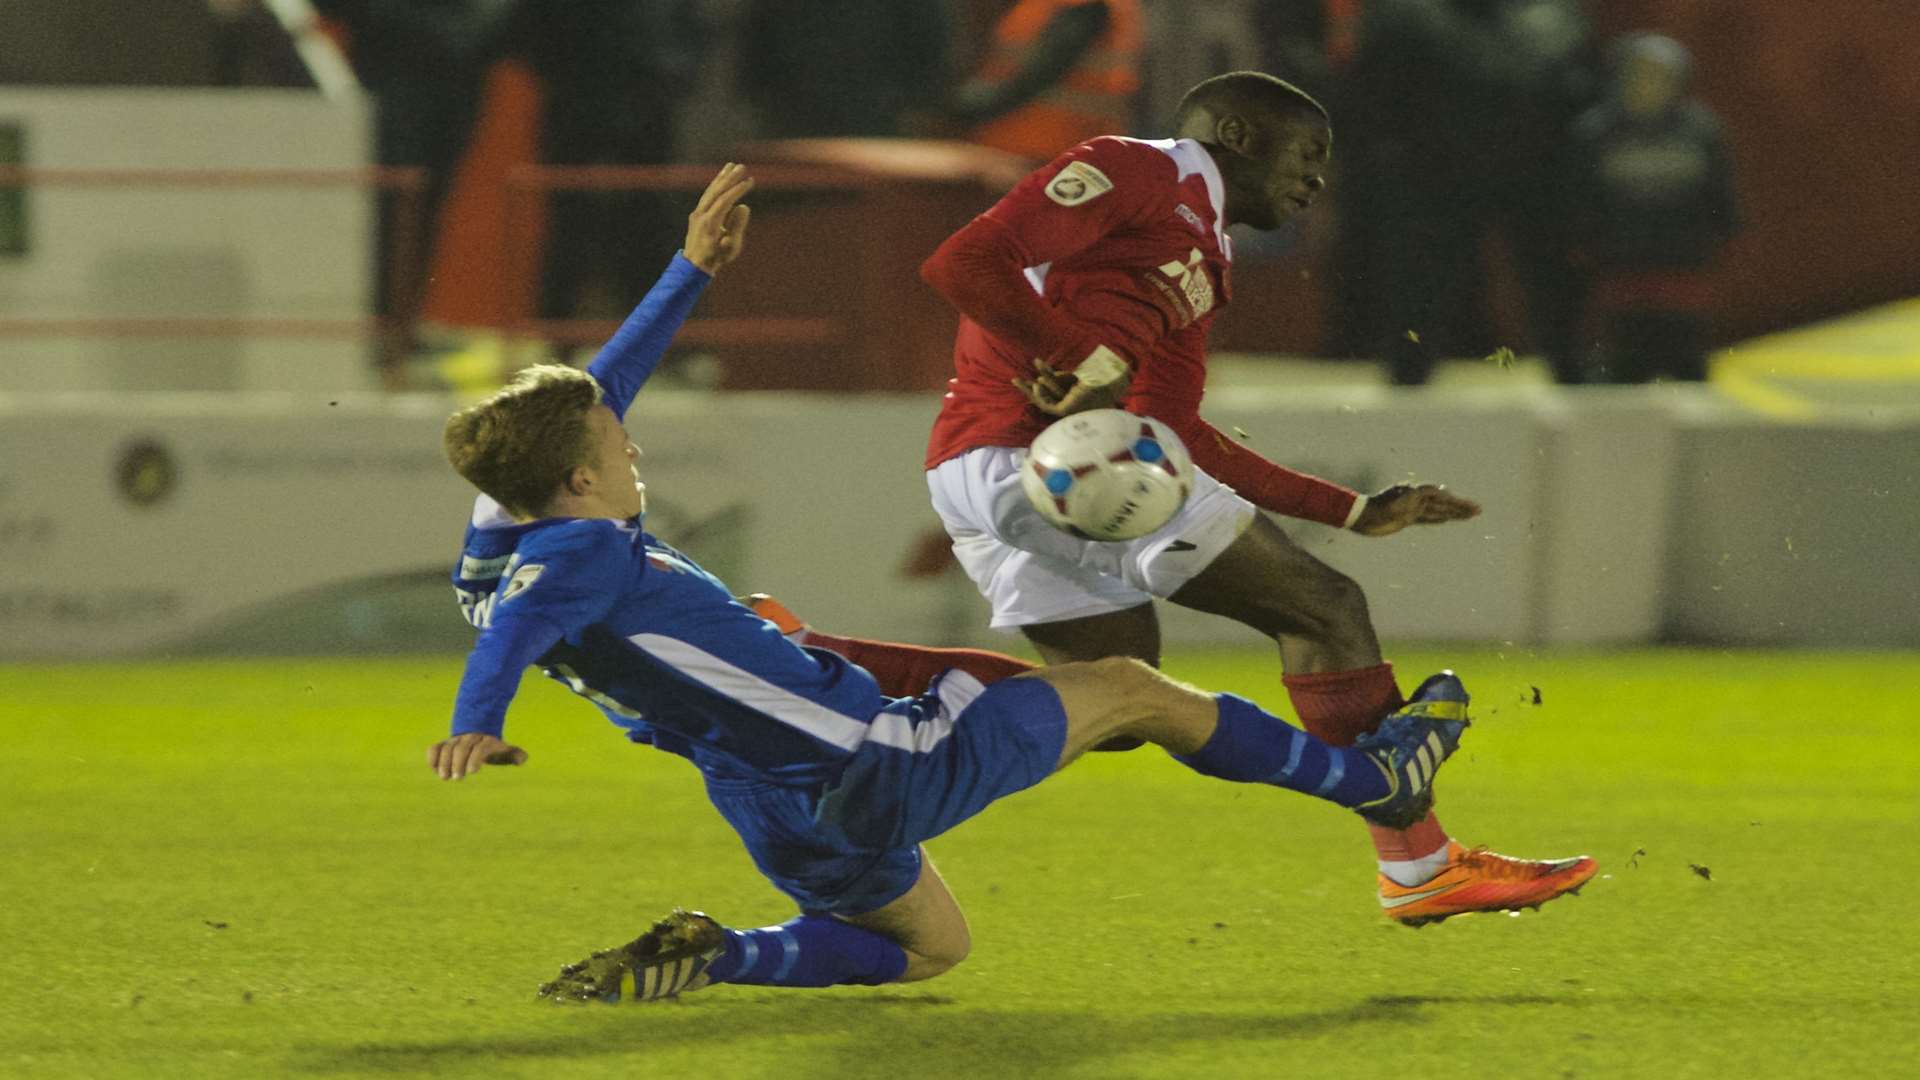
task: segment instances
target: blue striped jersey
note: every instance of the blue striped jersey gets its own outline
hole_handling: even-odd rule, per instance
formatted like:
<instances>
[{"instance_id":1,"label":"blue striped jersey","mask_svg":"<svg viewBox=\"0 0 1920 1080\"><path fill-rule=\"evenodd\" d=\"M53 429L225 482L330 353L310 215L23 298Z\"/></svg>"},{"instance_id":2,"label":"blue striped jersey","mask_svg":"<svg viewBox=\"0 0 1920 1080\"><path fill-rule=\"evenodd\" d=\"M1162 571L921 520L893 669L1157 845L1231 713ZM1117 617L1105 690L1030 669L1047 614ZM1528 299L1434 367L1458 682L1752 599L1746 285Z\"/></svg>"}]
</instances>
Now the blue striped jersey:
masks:
<instances>
[{"instance_id":1,"label":"blue striped jersey","mask_svg":"<svg viewBox=\"0 0 1920 1080\"><path fill-rule=\"evenodd\" d=\"M682 553L643 531L639 520L547 519L517 524L484 494L477 501L452 580L463 611L480 632L456 697L452 731L500 733L523 670L532 663L594 703L633 739L691 758L710 774L810 785L835 775L841 762L869 742L911 750L937 738L948 725L931 722L921 701L884 697L871 674L834 653L795 646L774 625L733 600L725 585ZM602 389L604 401L621 419L711 278L681 254L586 369Z\"/></svg>"},{"instance_id":2,"label":"blue striped jersey","mask_svg":"<svg viewBox=\"0 0 1920 1080\"><path fill-rule=\"evenodd\" d=\"M497 566L500 584L489 594L466 598L467 615L481 630L456 702L453 731L501 732L507 705L528 660L594 704L633 739L692 759L709 773L799 784L822 782L869 739L911 749L917 712L882 694L872 674L834 653L794 645L777 627L734 600L724 584L685 555L629 522L600 519L550 519L524 524L473 528L462 569L480 575Z\"/></svg>"}]
</instances>

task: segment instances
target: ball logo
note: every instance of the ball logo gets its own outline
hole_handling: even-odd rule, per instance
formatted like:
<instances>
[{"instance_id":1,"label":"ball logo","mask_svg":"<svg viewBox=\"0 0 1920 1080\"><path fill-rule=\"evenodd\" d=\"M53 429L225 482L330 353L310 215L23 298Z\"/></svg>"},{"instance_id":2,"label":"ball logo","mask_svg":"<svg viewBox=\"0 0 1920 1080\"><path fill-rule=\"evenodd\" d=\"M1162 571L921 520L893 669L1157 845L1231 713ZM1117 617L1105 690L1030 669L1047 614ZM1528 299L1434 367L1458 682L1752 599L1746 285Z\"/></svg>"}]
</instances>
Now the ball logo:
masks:
<instances>
[{"instance_id":1,"label":"ball logo","mask_svg":"<svg viewBox=\"0 0 1920 1080\"><path fill-rule=\"evenodd\" d=\"M1139 508L1139 503L1130 499L1118 508L1101 528L1101 535L1109 535L1115 533L1131 519Z\"/></svg>"},{"instance_id":2,"label":"ball logo","mask_svg":"<svg viewBox=\"0 0 1920 1080\"><path fill-rule=\"evenodd\" d=\"M122 449L115 466L116 486L123 497L135 506L146 507L157 505L168 497L177 485L178 468L171 453L158 440L143 438L130 442Z\"/></svg>"},{"instance_id":3,"label":"ball logo","mask_svg":"<svg viewBox=\"0 0 1920 1080\"><path fill-rule=\"evenodd\" d=\"M1048 198L1060 205L1069 207L1090 201L1113 189L1113 184L1101 170L1083 161L1073 161L1064 166L1046 186L1045 191Z\"/></svg>"}]
</instances>

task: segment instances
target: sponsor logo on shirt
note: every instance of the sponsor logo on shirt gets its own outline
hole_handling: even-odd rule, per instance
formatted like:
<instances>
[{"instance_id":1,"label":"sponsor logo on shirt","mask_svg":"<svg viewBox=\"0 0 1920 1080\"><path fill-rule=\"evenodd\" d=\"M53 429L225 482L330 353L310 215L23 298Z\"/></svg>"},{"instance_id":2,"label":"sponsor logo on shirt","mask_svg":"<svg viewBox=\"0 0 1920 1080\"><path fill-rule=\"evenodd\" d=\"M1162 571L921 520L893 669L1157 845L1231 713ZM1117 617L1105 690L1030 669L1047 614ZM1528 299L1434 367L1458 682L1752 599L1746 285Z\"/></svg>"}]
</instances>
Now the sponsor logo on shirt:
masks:
<instances>
[{"instance_id":1,"label":"sponsor logo on shirt","mask_svg":"<svg viewBox=\"0 0 1920 1080\"><path fill-rule=\"evenodd\" d=\"M1208 233L1208 228L1198 214L1184 203L1176 204L1175 212L1197 233L1203 236Z\"/></svg>"},{"instance_id":2,"label":"sponsor logo on shirt","mask_svg":"<svg viewBox=\"0 0 1920 1080\"><path fill-rule=\"evenodd\" d=\"M511 556L502 556L484 559L480 559L463 554L459 565L459 575L462 579L478 581L488 578L496 578L502 574L506 566L512 561Z\"/></svg>"},{"instance_id":3,"label":"sponsor logo on shirt","mask_svg":"<svg viewBox=\"0 0 1920 1080\"><path fill-rule=\"evenodd\" d=\"M1216 301L1213 283L1204 266L1205 256L1199 248L1193 248L1184 262L1180 260L1171 260L1155 268L1162 277L1148 276L1148 280L1159 290L1173 308L1182 326L1190 324L1212 310Z\"/></svg>"},{"instance_id":4,"label":"sponsor logo on shirt","mask_svg":"<svg viewBox=\"0 0 1920 1080\"><path fill-rule=\"evenodd\" d=\"M1084 161L1073 161L1064 166L1046 186L1045 191L1048 198L1060 205L1070 207L1090 201L1112 190L1114 185L1101 170Z\"/></svg>"}]
</instances>

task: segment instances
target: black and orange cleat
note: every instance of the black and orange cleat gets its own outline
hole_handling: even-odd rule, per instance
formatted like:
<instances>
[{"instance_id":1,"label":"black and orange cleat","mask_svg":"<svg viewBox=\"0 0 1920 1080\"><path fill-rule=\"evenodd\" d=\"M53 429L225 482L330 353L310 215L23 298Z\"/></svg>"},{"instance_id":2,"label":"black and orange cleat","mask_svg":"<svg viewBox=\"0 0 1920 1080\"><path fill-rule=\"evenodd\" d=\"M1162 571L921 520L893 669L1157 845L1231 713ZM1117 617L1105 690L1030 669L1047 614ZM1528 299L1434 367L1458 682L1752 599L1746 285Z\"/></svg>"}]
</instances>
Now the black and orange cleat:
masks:
<instances>
[{"instance_id":1,"label":"black and orange cleat","mask_svg":"<svg viewBox=\"0 0 1920 1080\"><path fill-rule=\"evenodd\" d=\"M596 952L586 959L562 968L558 978L540 987L538 997L557 1002L645 1002L661 1000L708 985L708 967L726 951L726 931L706 914L677 908L634 941L619 947Z\"/></svg>"}]
</instances>

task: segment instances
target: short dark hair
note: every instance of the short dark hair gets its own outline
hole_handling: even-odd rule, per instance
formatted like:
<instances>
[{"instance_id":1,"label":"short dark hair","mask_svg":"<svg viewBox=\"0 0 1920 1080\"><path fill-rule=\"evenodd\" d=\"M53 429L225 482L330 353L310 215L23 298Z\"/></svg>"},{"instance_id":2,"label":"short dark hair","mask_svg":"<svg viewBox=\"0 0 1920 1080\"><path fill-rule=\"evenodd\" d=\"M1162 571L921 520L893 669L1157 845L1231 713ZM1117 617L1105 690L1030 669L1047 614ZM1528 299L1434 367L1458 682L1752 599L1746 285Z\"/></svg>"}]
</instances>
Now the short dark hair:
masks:
<instances>
[{"instance_id":1,"label":"short dark hair","mask_svg":"<svg viewBox=\"0 0 1920 1080\"><path fill-rule=\"evenodd\" d=\"M1217 113L1224 111L1253 112L1263 114L1277 120L1299 119L1330 124L1330 118L1324 106L1309 94L1295 85L1265 72L1247 70L1230 72L1208 78L1192 87L1183 97L1176 112L1175 123L1180 126L1202 109Z\"/></svg>"}]
</instances>

